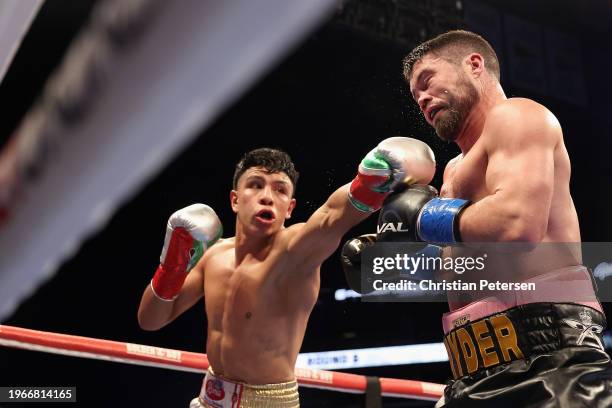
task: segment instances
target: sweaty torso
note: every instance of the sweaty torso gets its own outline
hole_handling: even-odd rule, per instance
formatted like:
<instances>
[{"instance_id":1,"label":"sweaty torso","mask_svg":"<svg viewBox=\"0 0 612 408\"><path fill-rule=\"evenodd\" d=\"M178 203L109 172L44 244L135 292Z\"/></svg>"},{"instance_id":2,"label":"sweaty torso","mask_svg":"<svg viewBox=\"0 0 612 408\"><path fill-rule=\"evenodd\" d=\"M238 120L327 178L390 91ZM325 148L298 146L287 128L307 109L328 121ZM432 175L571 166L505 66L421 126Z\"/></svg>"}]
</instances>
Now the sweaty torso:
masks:
<instances>
[{"instance_id":1,"label":"sweaty torso","mask_svg":"<svg viewBox=\"0 0 612 408\"><path fill-rule=\"evenodd\" d=\"M277 236L269 251L258 258L248 255L237 265L234 238L224 240L212 247L204 267L204 289L206 313L208 321L207 352L210 363L215 372L227 378L253 384L262 384L284 382L293 380L295 363L304 335L309 315L317 298L319 289L319 270L302 271L286 250L286 230L282 230Z\"/></svg>"},{"instance_id":2,"label":"sweaty torso","mask_svg":"<svg viewBox=\"0 0 612 408\"><path fill-rule=\"evenodd\" d=\"M476 282L482 279L516 282L525 281L554 270L579 264L581 260L579 244L567 245L558 243L580 243L580 235L577 214L569 191L570 161L562 138L560 135L554 147L554 180L552 200L547 219L547 228L541 244L530 252L505 252L496 254L495 250L487 251L486 267L483 271L474 270L459 276L448 273L443 274L445 279L458 279ZM494 137L494 135L482 135L465 156L461 155L450 161L445 171L444 182L440 192L440 196L467 199L474 203L494 193L490 187L487 179L489 161L484 137ZM450 309L457 308L486 296L482 293L478 295L448 291ZM482 251L473 252L466 248L454 247L449 249L454 257L465 257L475 254L482 255ZM487 244L489 248L494 249L496 245Z\"/></svg>"}]
</instances>

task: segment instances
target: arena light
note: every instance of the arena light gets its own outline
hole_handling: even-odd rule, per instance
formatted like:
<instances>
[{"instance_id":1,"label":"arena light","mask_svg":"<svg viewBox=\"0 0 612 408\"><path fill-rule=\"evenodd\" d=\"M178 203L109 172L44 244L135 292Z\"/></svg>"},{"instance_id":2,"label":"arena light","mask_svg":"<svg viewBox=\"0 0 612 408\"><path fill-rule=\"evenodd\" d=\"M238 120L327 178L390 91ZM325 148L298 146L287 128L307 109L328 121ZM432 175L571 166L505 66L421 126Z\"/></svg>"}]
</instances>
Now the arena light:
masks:
<instances>
[{"instance_id":1,"label":"arena light","mask_svg":"<svg viewBox=\"0 0 612 408\"><path fill-rule=\"evenodd\" d=\"M337 289L334 294L334 297L336 301L343 301L347 299L354 298L360 298L361 294L349 289Z\"/></svg>"}]
</instances>

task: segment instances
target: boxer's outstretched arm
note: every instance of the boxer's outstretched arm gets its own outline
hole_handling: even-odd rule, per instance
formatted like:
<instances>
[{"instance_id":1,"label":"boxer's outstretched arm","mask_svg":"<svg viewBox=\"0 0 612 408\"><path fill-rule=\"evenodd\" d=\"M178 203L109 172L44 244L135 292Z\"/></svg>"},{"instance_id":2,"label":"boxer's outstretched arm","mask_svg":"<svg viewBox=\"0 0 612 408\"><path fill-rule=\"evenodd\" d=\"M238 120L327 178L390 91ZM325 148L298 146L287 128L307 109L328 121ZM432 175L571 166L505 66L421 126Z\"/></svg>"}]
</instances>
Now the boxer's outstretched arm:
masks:
<instances>
[{"instance_id":1,"label":"boxer's outstretched arm","mask_svg":"<svg viewBox=\"0 0 612 408\"><path fill-rule=\"evenodd\" d=\"M299 260L315 267L319 265L336 250L344 234L351 228L368 217L371 213L357 210L349 200L349 183L335 191L321 207L315 211L305 224L300 224L293 227L297 227L288 244L288 251Z\"/></svg>"},{"instance_id":2,"label":"boxer's outstretched arm","mask_svg":"<svg viewBox=\"0 0 612 408\"><path fill-rule=\"evenodd\" d=\"M490 194L465 209L460 218L460 231L463 242L522 242L537 244L545 236L553 192L554 180L554 150L562 137L560 125L552 113L542 106L530 100L511 100L493 109L487 119L483 133L483 140L488 157L486 176L486 185Z\"/></svg>"},{"instance_id":3,"label":"boxer's outstretched arm","mask_svg":"<svg viewBox=\"0 0 612 408\"><path fill-rule=\"evenodd\" d=\"M435 159L431 150L425 143L415 139L399 137L392 137L382 141L363 158L358 167L357 175L352 182L336 190L322 206L310 217L306 224L295 226L289 241L288 249L292 258L303 266L305 270L314 270L336 250L343 235L352 227L364 219L373 212L381 208L386 197L398 186L406 183L429 182L435 171Z\"/></svg>"}]
</instances>

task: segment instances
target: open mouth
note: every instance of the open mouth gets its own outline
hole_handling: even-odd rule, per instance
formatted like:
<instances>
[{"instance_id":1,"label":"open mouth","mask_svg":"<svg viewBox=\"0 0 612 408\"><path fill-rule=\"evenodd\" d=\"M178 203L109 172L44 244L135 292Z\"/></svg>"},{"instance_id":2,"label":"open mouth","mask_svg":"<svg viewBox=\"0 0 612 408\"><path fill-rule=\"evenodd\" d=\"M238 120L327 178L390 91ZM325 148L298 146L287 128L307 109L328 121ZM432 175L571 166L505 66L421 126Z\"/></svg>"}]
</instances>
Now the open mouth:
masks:
<instances>
[{"instance_id":1,"label":"open mouth","mask_svg":"<svg viewBox=\"0 0 612 408\"><path fill-rule=\"evenodd\" d=\"M271 222L275 220L274 213L270 210L261 210L256 214L256 218L261 221L266 222Z\"/></svg>"},{"instance_id":2,"label":"open mouth","mask_svg":"<svg viewBox=\"0 0 612 408\"><path fill-rule=\"evenodd\" d=\"M431 110L429 114L431 122L432 121L433 121L438 112L442 110L444 108L440 107L436 107Z\"/></svg>"}]
</instances>

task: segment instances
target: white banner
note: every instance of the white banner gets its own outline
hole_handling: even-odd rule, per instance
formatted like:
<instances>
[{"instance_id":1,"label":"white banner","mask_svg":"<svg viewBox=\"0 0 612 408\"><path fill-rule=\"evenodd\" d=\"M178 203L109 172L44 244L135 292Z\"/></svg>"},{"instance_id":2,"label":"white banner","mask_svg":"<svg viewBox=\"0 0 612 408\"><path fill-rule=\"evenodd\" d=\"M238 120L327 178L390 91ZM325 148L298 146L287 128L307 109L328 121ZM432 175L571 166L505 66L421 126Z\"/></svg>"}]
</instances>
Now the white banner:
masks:
<instances>
[{"instance_id":1,"label":"white banner","mask_svg":"<svg viewBox=\"0 0 612 408\"><path fill-rule=\"evenodd\" d=\"M0 81L1 83L21 43L44 0L2 0L0 3Z\"/></svg>"},{"instance_id":2,"label":"white banner","mask_svg":"<svg viewBox=\"0 0 612 408\"><path fill-rule=\"evenodd\" d=\"M443 343L428 343L411 345L342 350L320 352L300 353L297 359L296 367L331 370L367 367L386 366L427 363L441 362L448 361L446 350Z\"/></svg>"},{"instance_id":3,"label":"white banner","mask_svg":"<svg viewBox=\"0 0 612 408\"><path fill-rule=\"evenodd\" d=\"M134 196L144 184L183 149L229 105L239 97L276 62L334 10L335 0L162 0L112 0L99 3L89 24L73 43L59 69L47 85L42 99L25 118L16 135L0 155L0 213L9 214L0 226L0 320L11 314L22 298L35 290L42 281L53 274L62 261L77 251L83 239L103 226L119 205Z\"/></svg>"}]
</instances>

